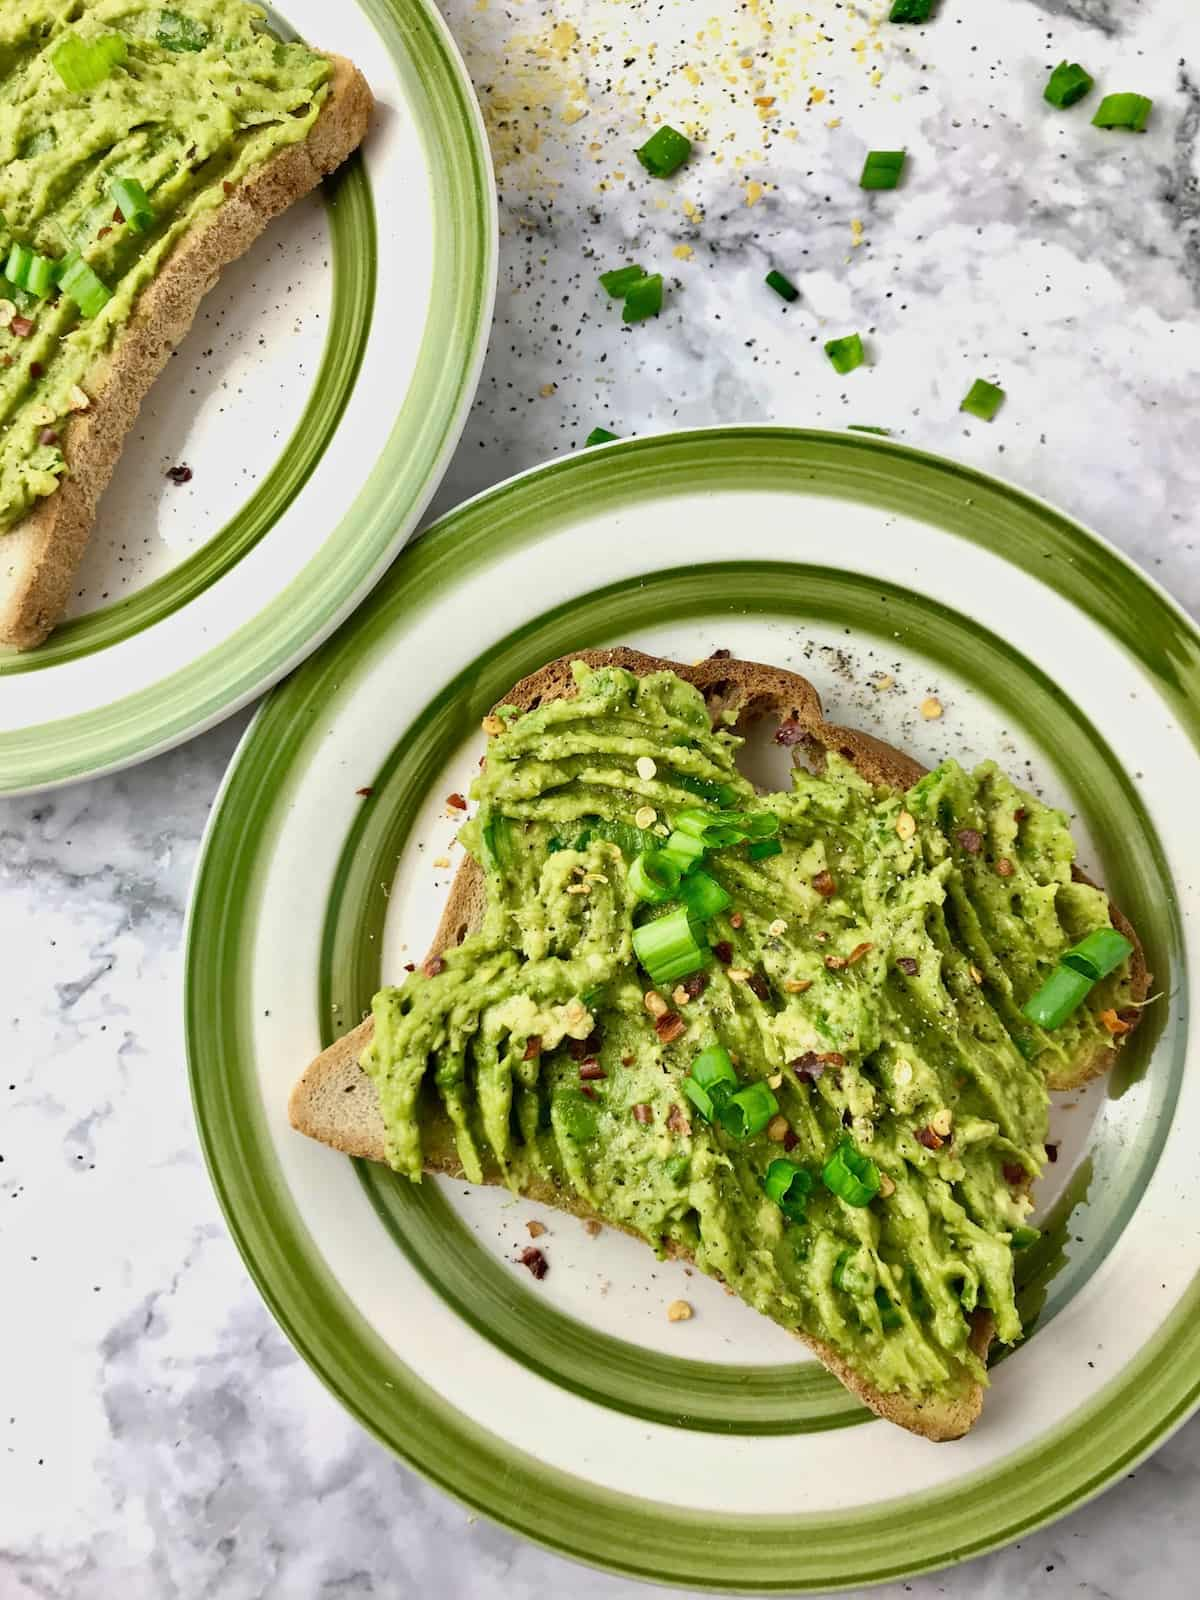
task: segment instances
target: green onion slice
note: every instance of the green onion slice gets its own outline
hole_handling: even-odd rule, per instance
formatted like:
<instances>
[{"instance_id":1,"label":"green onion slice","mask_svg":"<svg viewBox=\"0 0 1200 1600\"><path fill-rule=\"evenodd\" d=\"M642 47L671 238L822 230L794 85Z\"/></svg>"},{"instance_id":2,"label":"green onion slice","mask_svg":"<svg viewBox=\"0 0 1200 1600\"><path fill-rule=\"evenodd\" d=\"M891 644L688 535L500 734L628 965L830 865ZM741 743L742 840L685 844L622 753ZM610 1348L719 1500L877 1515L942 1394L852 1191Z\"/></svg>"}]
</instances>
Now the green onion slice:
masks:
<instances>
[{"instance_id":1,"label":"green onion slice","mask_svg":"<svg viewBox=\"0 0 1200 1600\"><path fill-rule=\"evenodd\" d=\"M682 1079L681 1084L682 1092L704 1119L710 1122L714 1121L715 1111L713 1100L706 1090L691 1077L687 1076Z\"/></svg>"},{"instance_id":2,"label":"green onion slice","mask_svg":"<svg viewBox=\"0 0 1200 1600\"><path fill-rule=\"evenodd\" d=\"M660 273L641 278L626 291L622 320L626 323L632 324L656 315L661 311L663 300L663 280Z\"/></svg>"},{"instance_id":3,"label":"green onion slice","mask_svg":"<svg viewBox=\"0 0 1200 1600\"><path fill-rule=\"evenodd\" d=\"M781 854L783 849L782 844L778 838L766 838L749 841L747 852L747 858L751 861L760 861Z\"/></svg>"},{"instance_id":4,"label":"green onion slice","mask_svg":"<svg viewBox=\"0 0 1200 1600\"><path fill-rule=\"evenodd\" d=\"M764 1187L767 1194L791 1221L802 1222L806 1219L806 1205L814 1183L812 1175L807 1169L784 1159L776 1159L769 1164L764 1180Z\"/></svg>"},{"instance_id":5,"label":"green onion slice","mask_svg":"<svg viewBox=\"0 0 1200 1600\"><path fill-rule=\"evenodd\" d=\"M894 0L889 16L889 21L896 23L923 23L929 19L933 6L934 0Z\"/></svg>"},{"instance_id":6,"label":"green onion slice","mask_svg":"<svg viewBox=\"0 0 1200 1600\"><path fill-rule=\"evenodd\" d=\"M729 907L733 902L732 897L719 882L701 870L694 870L680 881L677 876L678 896L684 903L694 921L706 921Z\"/></svg>"},{"instance_id":7,"label":"green onion slice","mask_svg":"<svg viewBox=\"0 0 1200 1600\"><path fill-rule=\"evenodd\" d=\"M867 1206L880 1189L880 1175L876 1164L869 1158L857 1151L848 1139L839 1144L823 1168L822 1179L828 1189L848 1204L857 1207Z\"/></svg>"},{"instance_id":8,"label":"green onion slice","mask_svg":"<svg viewBox=\"0 0 1200 1600\"><path fill-rule=\"evenodd\" d=\"M742 1140L755 1136L765 1128L779 1109L778 1102L774 1094L764 1082L754 1082L732 1095L724 1104L717 1107L718 1119L727 1133L736 1140Z\"/></svg>"},{"instance_id":9,"label":"green onion slice","mask_svg":"<svg viewBox=\"0 0 1200 1600\"><path fill-rule=\"evenodd\" d=\"M125 60L128 53L127 41L120 33L111 33L87 42L75 34L68 34L51 51L48 58L66 88L72 93L83 93L95 87L111 74L113 67Z\"/></svg>"},{"instance_id":10,"label":"green onion slice","mask_svg":"<svg viewBox=\"0 0 1200 1600\"><path fill-rule=\"evenodd\" d=\"M1094 84L1094 80L1081 65L1063 60L1052 72L1044 90L1044 100L1057 107L1065 109L1075 104L1089 93Z\"/></svg>"},{"instance_id":11,"label":"green onion slice","mask_svg":"<svg viewBox=\"0 0 1200 1600\"><path fill-rule=\"evenodd\" d=\"M153 225L155 214L143 185L138 180L130 178L118 178L110 186L110 193L115 206L119 209L127 224L137 231L145 231Z\"/></svg>"},{"instance_id":12,"label":"green onion slice","mask_svg":"<svg viewBox=\"0 0 1200 1600\"><path fill-rule=\"evenodd\" d=\"M1005 398L1005 392L999 387L985 380L976 379L960 404L960 410L990 422L996 415Z\"/></svg>"},{"instance_id":13,"label":"green onion slice","mask_svg":"<svg viewBox=\"0 0 1200 1600\"><path fill-rule=\"evenodd\" d=\"M860 180L860 186L865 189L887 190L897 188L906 160L906 151L896 151L870 151L866 158Z\"/></svg>"},{"instance_id":14,"label":"green onion slice","mask_svg":"<svg viewBox=\"0 0 1200 1600\"><path fill-rule=\"evenodd\" d=\"M1092 989L1094 980L1074 968L1060 965L1022 1007L1022 1014L1031 1022L1045 1030L1057 1029L1070 1017Z\"/></svg>"},{"instance_id":15,"label":"green onion slice","mask_svg":"<svg viewBox=\"0 0 1200 1600\"><path fill-rule=\"evenodd\" d=\"M656 985L672 982L693 973L705 964L706 954L697 943L689 920L687 908L681 907L674 912L642 925L633 931L633 945L636 956Z\"/></svg>"},{"instance_id":16,"label":"green onion slice","mask_svg":"<svg viewBox=\"0 0 1200 1600\"><path fill-rule=\"evenodd\" d=\"M595 427L585 439L585 447L592 447L603 443L617 440L620 436L602 427Z\"/></svg>"},{"instance_id":17,"label":"green onion slice","mask_svg":"<svg viewBox=\"0 0 1200 1600\"><path fill-rule=\"evenodd\" d=\"M705 855L704 840L676 829L668 838L662 852L678 865L682 873L689 873Z\"/></svg>"},{"instance_id":18,"label":"green onion slice","mask_svg":"<svg viewBox=\"0 0 1200 1600\"><path fill-rule=\"evenodd\" d=\"M692 1079L710 1094L720 1085L724 1084L732 1091L738 1084L737 1074L728 1051L720 1044L713 1044L701 1051L693 1060L690 1071Z\"/></svg>"},{"instance_id":19,"label":"green onion slice","mask_svg":"<svg viewBox=\"0 0 1200 1600\"><path fill-rule=\"evenodd\" d=\"M1115 929L1110 927L1095 930L1065 953L1060 959L1061 964L1080 973L1094 982L1108 975L1123 963L1133 951L1133 943Z\"/></svg>"},{"instance_id":20,"label":"green onion slice","mask_svg":"<svg viewBox=\"0 0 1200 1600\"><path fill-rule=\"evenodd\" d=\"M89 318L95 316L111 298L111 291L84 260L78 250L73 250L62 262L59 273L59 288L77 304L83 316Z\"/></svg>"},{"instance_id":21,"label":"green onion slice","mask_svg":"<svg viewBox=\"0 0 1200 1600\"><path fill-rule=\"evenodd\" d=\"M673 785L710 802L720 807L729 807L736 798L736 790L729 784L680 773L673 773L670 780Z\"/></svg>"},{"instance_id":22,"label":"green onion slice","mask_svg":"<svg viewBox=\"0 0 1200 1600\"><path fill-rule=\"evenodd\" d=\"M23 288L27 287L27 279L34 257L32 249L13 241L4 268L4 275L7 280L18 287Z\"/></svg>"},{"instance_id":23,"label":"green onion slice","mask_svg":"<svg viewBox=\"0 0 1200 1600\"><path fill-rule=\"evenodd\" d=\"M599 280L602 286L612 298L623 299L631 287L645 277L644 269L639 265L629 264L621 268L611 270L601 274Z\"/></svg>"},{"instance_id":24,"label":"green onion slice","mask_svg":"<svg viewBox=\"0 0 1200 1600\"><path fill-rule=\"evenodd\" d=\"M824 345L824 349L832 365L839 374L847 374L862 365L866 358L861 336L856 333L845 337L829 341Z\"/></svg>"},{"instance_id":25,"label":"green onion slice","mask_svg":"<svg viewBox=\"0 0 1200 1600\"><path fill-rule=\"evenodd\" d=\"M1105 96L1102 100L1092 120L1094 126L1107 129L1123 128L1141 133L1146 128L1153 102L1150 98L1134 93L1119 93Z\"/></svg>"},{"instance_id":26,"label":"green onion slice","mask_svg":"<svg viewBox=\"0 0 1200 1600\"><path fill-rule=\"evenodd\" d=\"M1020 1250L1028 1248L1034 1244L1041 1236L1040 1229L1024 1226L1018 1226L1012 1230L1010 1239L1011 1249Z\"/></svg>"},{"instance_id":27,"label":"green onion slice","mask_svg":"<svg viewBox=\"0 0 1200 1600\"><path fill-rule=\"evenodd\" d=\"M58 263L50 258L36 254L29 269L24 286L29 293L41 298L46 298L53 290L56 280Z\"/></svg>"},{"instance_id":28,"label":"green onion slice","mask_svg":"<svg viewBox=\"0 0 1200 1600\"><path fill-rule=\"evenodd\" d=\"M687 159L692 149L692 141L669 125L662 125L635 153L642 166L655 177L664 178L671 176Z\"/></svg>"},{"instance_id":29,"label":"green onion slice","mask_svg":"<svg viewBox=\"0 0 1200 1600\"><path fill-rule=\"evenodd\" d=\"M162 47L178 52L200 52L209 44L211 36L208 28L196 19L172 9L165 9L160 12L156 37Z\"/></svg>"},{"instance_id":30,"label":"green onion slice","mask_svg":"<svg viewBox=\"0 0 1200 1600\"><path fill-rule=\"evenodd\" d=\"M628 879L630 891L639 899L652 903L659 903L670 898L679 887L681 874L680 869L676 861L661 851L647 851L636 856L629 870Z\"/></svg>"},{"instance_id":31,"label":"green onion slice","mask_svg":"<svg viewBox=\"0 0 1200 1600\"><path fill-rule=\"evenodd\" d=\"M772 270L766 275L765 282L770 287L782 298L789 303L795 301L799 296L799 291L791 281L783 274L776 270Z\"/></svg>"}]
</instances>

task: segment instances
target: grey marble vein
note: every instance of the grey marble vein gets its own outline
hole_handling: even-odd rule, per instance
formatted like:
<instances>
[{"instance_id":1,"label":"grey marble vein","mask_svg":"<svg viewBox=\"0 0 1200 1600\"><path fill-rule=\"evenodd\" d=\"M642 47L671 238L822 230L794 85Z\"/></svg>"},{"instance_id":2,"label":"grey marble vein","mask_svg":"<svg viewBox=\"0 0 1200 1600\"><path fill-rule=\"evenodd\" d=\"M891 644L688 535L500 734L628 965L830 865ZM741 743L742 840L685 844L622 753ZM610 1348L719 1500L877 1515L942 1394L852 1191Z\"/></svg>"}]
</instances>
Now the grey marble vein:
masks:
<instances>
[{"instance_id":1,"label":"grey marble vein","mask_svg":"<svg viewBox=\"0 0 1200 1600\"><path fill-rule=\"evenodd\" d=\"M884 2L685 6L681 0L445 0L445 12L480 91L496 154L502 234L497 318L478 394L435 511L543 458L577 449L597 423L624 435L716 421L888 425L905 441L976 464L1062 505L1122 547L1194 611L1200 606L1196 542L1200 493L1200 7L1173 0L943 0L932 23L851 50ZM433 1595L450 1600L633 1600L639 1586L572 1566L480 1520L410 1474L351 1422L292 1351L253 1290L222 1221L196 1145L184 1068L179 998L182 921L198 840L245 716L134 772L0 808L0 1600L304 1600ZM884 1600L1192 1600L1200 1558L1200 1421L1193 1421L1101 1499L1054 1526L956 1571L883 1588ZM1156 109L1144 137L1092 130L1089 105L1056 114L1040 98L1046 72L1063 57L1084 62L1103 88L1151 93ZM644 111L697 122L697 156L668 186L646 179L632 158ZM630 330L596 286L598 272L637 259L668 277L663 316ZM896 138L912 148L911 174L896 195L865 197L854 181L865 148ZM1002 382L1009 402L990 428L959 414L958 401L975 375ZM841 379L826 366L820 343L858 327L872 365ZM762 118L736 68L793 50ZM761 285L769 266L785 269L802 292L787 308ZM695 42L713 17L723 33Z\"/></svg>"}]
</instances>

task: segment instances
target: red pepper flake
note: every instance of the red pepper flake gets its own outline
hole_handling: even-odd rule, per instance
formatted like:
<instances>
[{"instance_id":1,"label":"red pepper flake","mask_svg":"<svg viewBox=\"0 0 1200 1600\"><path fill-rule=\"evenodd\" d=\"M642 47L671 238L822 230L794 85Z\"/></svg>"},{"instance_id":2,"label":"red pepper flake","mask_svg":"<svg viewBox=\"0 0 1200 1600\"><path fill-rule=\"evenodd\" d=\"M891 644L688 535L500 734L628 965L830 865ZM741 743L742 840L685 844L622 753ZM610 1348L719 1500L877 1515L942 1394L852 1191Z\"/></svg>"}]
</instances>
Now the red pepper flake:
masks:
<instances>
[{"instance_id":1,"label":"red pepper flake","mask_svg":"<svg viewBox=\"0 0 1200 1600\"><path fill-rule=\"evenodd\" d=\"M651 1123L653 1115L651 1106L646 1103L639 1103L634 1105L632 1109L634 1118L639 1124L646 1125Z\"/></svg>"},{"instance_id":2,"label":"red pepper flake","mask_svg":"<svg viewBox=\"0 0 1200 1600\"><path fill-rule=\"evenodd\" d=\"M365 786L356 790L356 795L366 798L372 797L375 793L373 786Z\"/></svg>"},{"instance_id":3,"label":"red pepper flake","mask_svg":"<svg viewBox=\"0 0 1200 1600\"><path fill-rule=\"evenodd\" d=\"M123 225L126 220L123 213L119 207L114 209L112 220L119 225Z\"/></svg>"},{"instance_id":4,"label":"red pepper flake","mask_svg":"<svg viewBox=\"0 0 1200 1600\"><path fill-rule=\"evenodd\" d=\"M607 1075L606 1071L595 1059L586 1061L579 1066L579 1079L591 1081L605 1079Z\"/></svg>"},{"instance_id":5,"label":"red pepper flake","mask_svg":"<svg viewBox=\"0 0 1200 1600\"><path fill-rule=\"evenodd\" d=\"M804 1080L815 1081L821 1077L826 1069L827 1063L823 1057L814 1052L809 1051L793 1059L789 1064L799 1079Z\"/></svg>"},{"instance_id":6,"label":"red pepper flake","mask_svg":"<svg viewBox=\"0 0 1200 1600\"><path fill-rule=\"evenodd\" d=\"M798 720L789 718L779 724L774 735L774 742L785 747L793 746L801 742L805 736L804 728Z\"/></svg>"},{"instance_id":7,"label":"red pepper flake","mask_svg":"<svg viewBox=\"0 0 1200 1600\"><path fill-rule=\"evenodd\" d=\"M696 999L703 993L709 982L708 975L703 972L698 972L685 980L682 986L690 999Z\"/></svg>"},{"instance_id":8,"label":"red pepper flake","mask_svg":"<svg viewBox=\"0 0 1200 1600\"><path fill-rule=\"evenodd\" d=\"M919 968L917 960L913 957L897 957L896 965L898 969L908 976L915 976L918 972Z\"/></svg>"},{"instance_id":9,"label":"red pepper flake","mask_svg":"<svg viewBox=\"0 0 1200 1600\"><path fill-rule=\"evenodd\" d=\"M837 889L836 881L828 870L822 870L812 880L812 886L822 897L831 897L836 893Z\"/></svg>"},{"instance_id":10,"label":"red pepper flake","mask_svg":"<svg viewBox=\"0 0 1200 1600\"><path fill-rule=\"evenodd\" d=\"M744 924L744 918L742 913L735 911L730 918L730 924L736 930L740 930Z\"/></svg>"},{"instance_id":11,"label":"red pepper flake","mask_svg":"<svg viewBox=\"0 0 1200 1600\"><path fill-rule=\"evenodd\" d=\"M591 1057L597 1057L601 1046L601 1038L598 1030L594 1030L585 1040L569 1039L567 1047L571 1058L577 1062L581 1062Z\"/></svg>"},{"instance_id":12,"label":"red pepper flake","mask_svg":"<svg viewBox=\"0 0 1200 1600\"><path fill-rule=\"evenodd\" d=\"M764 1003L770 1000L770 989L766 978L759 972L752 972L747 981L747 986L758 999Z\"/></svg>"},{"instance_id":13,"label":"red pepper flake","mask_svg":"<svg viewBox=\"0 0 1200 1600\"><path fill-rule=\"evenodd\" d=\"M415 964L411 962L404 963L404 971L411 973L415 971Z\"/></svg>"},{"instance_id":14,"label":"red pepper flake","mask_svg":"<svg viewBox=\"0 0 1200 1600\"><path fill-rule=\"evenodd\" d=\"M539 1057L542 1050L542 1036L532 1035L528 1037L522 1059L528 1061Z\"/></svg>"},{"instance_id":15,"label":"red pepper flake","mask_svg":"<svg viewBox=\"0 0 1200 1600\"><path fill-rule=\"evenodd\" d=\"M1013 876L1015 869L1012 862L1008 858L1000 857L995 864L995 870L998 876L1006 879Z\"/></svg>"},{"instance_id":16,"label":"red pepper flake","mask_svg":"<svg viewBox=\"0 0 1200 1600\"><path fill-rule=\"evenodd\" d=\"M826 1065L839 1068L845 1065L845 1057L841 1052L825 1052L818 1058Z\"/></svg>"},{"instance_id":17,"label":"red pepper flake","mask_svg":"<svg viewBox=\"0 0 1200 1600\"><path fill-rule=\"evenodd\" d=\"M1003 1163L1002 1171L1005 1181L1011 1186L1015 1187L1024 1185L1027 1180L1027 1173L1023 1166L1015 1163Z\"/></svg>"},{"instance_id":18,"label":"red pepper flake","mask_svg":"<svg viewBox=\"0 0 1200 1600\"><path fill-rule=\"evenodd\" d=\"M583 1082L580 1086L580 1093L590 1100L595 1101L597 1097L596 1091L592 1084Z\"/></svg>"},{"instance_id":19,"label":"red pepper flake","mask_svg":"<svg viewBox=\"0 0 1200 1600\"><path fill-rule=\"evenodd\" d=\"M468 809L468 805L466 800L459 792L454 792L447 797L447 804L452 808L464 811Z\"/></svg>"},{"instance_id":20,"label":"red pepper flake","mask_svg":"<svg viewBox=\"0 0 1200 1600\"><path fill-rule=\"evenodd\" d=\"M9 325L11 331L16 337L27 338L34 332L35 324L31 319L16 314L11 320Z\"/></svg>"},{"instance_id":21,"label":"red pepper flake","mask_svg":"<svg viewBox=\"0 0 1200 1600\"><path fill-rule=\"evenodd\" d=\"M1048 1159L1051 1163L1057 1163L1059 1152L1059 1146L1056 1141L1055 1143L1047 1143L1046 1147L1046 1152Z\"/></svg>"},{"instance_id":22,"label":"red pepper flake","mask_svg":"<svg viewBox=\"0 0 1200 1600\"><path fill-rule=\"evenodd\" d=\"M824 964L828 970L840 970L845 968L848 964L848 958L835 954L831 954L824 957Z\"/></svg>"},{"instance_id":23,"label":"red pepper flake","mask_svg":"<svg viewBox=\"0 0 1200 1600\"><path fill-rule=\"evenodd\" d=\"M1014 811L1013 816L1014 820L1018 822L1025 820L1028 814L1026 808L1020 807Z\"/></svg>"},{"instance_id":24,"label":"red pepper flake","mask_svg":"<svg viewBox=\"0 0 1200 1600\"><path fill-rule=\"evenodd\" d=\"M1099 1012L1099 1019L1106 1030L1111 1036L1119 1037L1131 1031L1132 1024L1124 1019L1112 1008L1108 1008Z\"/></svg>"},{"instance_id":25,"label":"red pepper flake","mask_svg":"<svg viewBox=\"0 0 1200 1600\"><path fill-rule=\"evenodd\" d=\"M854 947L847 959L849 965L855 964L874 948L873 942L863 942Z\"/></svg>"},{"instance_id":26,"label":"red pepper flake","mask_svg":"<svg viewBox=\"0 0 1200 1600\"><path fill-rule=\"evenodd\" d=\"M166 474L167 478L176 485L184 485L191 481L193 476L192 469L184 463L171 467Z\"/></svg>"},{"instance_id":27,"label":"red pepper flake","mask_svg":"<svg viewBox=\"0 0 1200 1600\"><path fill-rule=\"evenodd\" d=\"M44 368L40 362L32 361L29 368L30 376L36 380L41 378L44 374Z\"/></svg>"},{"instance_id":28,"label":"red pepper flake","mask_svg":"<svg viewBox=\"0 0 1200 1600\"><path fill-rule=\"evenodd\" d=\"M621 1064L627 1068L633 1066L636 1057L632 1054L628 1054L621 1057Z\"/></svg>"},{"instance_id":29,"label":"red pepper flake","mask_svg":"<svg viewBox=\"0 0 1200 1600\"><path fill-rule=\"evenodd\" d=\"M784 1134L783 1145L785 1152L790 1152L799 1142L797 1134L789 1127Z\"/></svg>"},{"instance_id":30,"label":"red pepper flake","mask_svg":"<svg viewBox=\"0 0 1200 1600\"><path fill-rule=\"evenodd\" d=\"M671 1043L682 1035L686 1030L686 1022L678 1012L669 1011L655 1020L655 1031L661 1043Z\"/></svg>"},{"instance_id":31,"label":"red pepper flake","mask_svg":"<svg viewBox=\"0 0 1200 1600\"><path fill-rule=\"evenodd\" d=\"M44 446L51 446L59 443L59 435L56 430L50 427L44 427L39 434L39 443Z\"/></svg>"},{"instance_id":32,"label":"red pepper flake","mask_svg":"<svg viewBox=\"0 0 1200 1600\"><path fill-rule=\"evenodd\" d=\"M422 970L426 977L432 978L440 974L444 969L445 963L441 956L437 955L426 959L422 964Z\"/></svg>"},{"instance_id":33,"label":"red pepper flake","mask_svg":"<svg viewBox=\"0 0 1200 1600\"><path fill-rule=\"evenodd\" d=\"M691 1124L679 1104L672 1104L667 1118L666 1125L669 1131L683 1135L691 1135Z\"/></svg>"},{"instance_id":34,"label":"red pepper flake","mask_svg":"<svg viewBox=\"0 0 1200 1600\"><path fill-rule=\"evenodd\" d=\"M965 828L957 831L956 838L961 848L969 854L978 854L982 847L982 836L976 829Z\"/></svg>"},{"instance_id":35,"label":"red pepper flake","mask_svg":"<svg viewBox=\"0 0 1200 1600\"><path fill-rule=\"evenodd\" d=\"M714 660L723 659L731 659L732 653L730 649L726 648L719 648L711 652L710 659Z\"/></svg>"},{"instance_id":36,"label":"red pepper flake","mask_svg":"<svg viewBox=\"0 0 1200 1600\"><path fill-rule=\"evenodd\" d=\"M227 180L225 180L222 185L224 194L228 196L232 195L234 191L234 184Z\"/></svg>"},{"instance_id":37,"label":"red pepper flake","mask_svg":"<svg viewBox=\"0 0 1200 1600\"><path fill-rule=\"evenodd\" d=\"M111 234L112 230L111 226L107 225L100 229L97 236L98 240L102 240Z\"/></svg>"},{"instance_id":38,"label":"red pepper flake","mask_svg":"<svg viewBox=\"0 0 1200 1600\"><path fill-rule=\"evenodd\" d=\"M918 1143L932 1151L941 1149L945 1141L929 1125L915 1130L915 1137ZM1008 1176L1008 1167L1005 1167L1005 1176Z\"/></svg>"},{"instance_id":39,"label":"red pepper flake","mask_svg":"<svg viewBox=\"0 0 1200 1600\"><path fill-rule=\"evenodd\" d=\"M727 941L720 941L712 947L714 957L722 964L727 966L731 964L733 957L732 945Z\"/></svg>"},{"instance_id":40,"label":"red pepper flake","mask_svg":"<svg viewBox=\"0 0 1200 1600\"><path fill-rule=\"evenodd\" d=\"M534 1246L524 1248L519 1258L519 1264L526 1266L534 1278L540 1280L546 1276L548 1269L548 1264L542 1251Z\"/></svg>"}]
</instances>

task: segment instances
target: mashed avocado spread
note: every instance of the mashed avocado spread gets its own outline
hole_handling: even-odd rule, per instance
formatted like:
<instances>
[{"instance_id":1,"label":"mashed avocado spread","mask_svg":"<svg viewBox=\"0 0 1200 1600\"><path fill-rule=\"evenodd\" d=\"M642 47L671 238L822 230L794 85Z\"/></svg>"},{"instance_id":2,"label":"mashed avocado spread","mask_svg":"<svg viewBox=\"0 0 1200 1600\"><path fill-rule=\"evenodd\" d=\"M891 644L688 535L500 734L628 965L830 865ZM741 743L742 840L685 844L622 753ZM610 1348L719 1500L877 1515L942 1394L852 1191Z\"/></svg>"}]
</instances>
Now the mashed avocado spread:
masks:
<instances>
[{"instance_id":1,"label":"mashed avocado spread","mask_svg":"<svg viewBox=\"0 0 1200 1600\"><path fill-rule=\"evenodd\" d=\"M971 1311L990 1307L1001 1341L1019 1338L1012 1251L1026 1240L1027 1186L1046 1160L1047 1074L1104 1036L1096 1011L1129 1000L1127 965L1102 982L1085 1008L1051 1034L1031 1026L1019 1010L1071 943L1111 923L1105 894L1071 879L1073 848L1065 816L1016 788L990 763L970 774L948 761L904 794L874 788L834 755L821 776L797 768L790 792L759 796L733 763L740 739L711 725L700 693L668 671L645 677L575 663L577 694L504 719L472 792L480 807L460 837L486 871L487 905L481 930L374 1000L375 1036L362 1061L378 1087L392 1166L416 1181L422 1172L422 1120L439 1108L450 1120L467 1177L500 1177L518 1192L535 1176L576 1192L600 1217L641 1234L656 1250L681 1246L764 1315L827 1342L884 1390L947 1391L984 1373L968 1344ZM699 974L658 994L633 958L634 928L677 908L635 899L629 869L640 850L657 846L679 813L716 803L777 817L779 851L756 860L746 842L711 850L703 865L732 901L696 931L706 959ZM698 1053L715 1043L727 1050L742 1085L769 1085L779 1108L763 1130L743 1139L702 1116L682 1089ZM837 1150L874 1163L879 1192L852 1204L821 1179ZM806 1204L788 1215L764 1187L772 1162L805 1169Z\"/></svg>"},{"instance_id":2,"label":"mashed avocado spread","mask_svg":"<svg viewBox=\"0 0 1200 1600\"><path fill-rule=\"evenodd\" d=\"M146 5L129 0L5 0L0 15L0 273L4 273L14 244L54 263L55 279L36 293L0 277L0 533L17 523L39 498L53 492L66 469L60 434L64 419L88 406L85 378L128 320L136 298L192 223L231 194L243 176L284 145L305 139L326 94L330 63L301 44L280 42L263 27L264 12L237 0L187 0L179 9ZM58 283L63 268L74 252L112 296L90 316ZM149 213L126 219L114 199L114 186L123 183L146 195Z\"/></svg>"}]
</instances>

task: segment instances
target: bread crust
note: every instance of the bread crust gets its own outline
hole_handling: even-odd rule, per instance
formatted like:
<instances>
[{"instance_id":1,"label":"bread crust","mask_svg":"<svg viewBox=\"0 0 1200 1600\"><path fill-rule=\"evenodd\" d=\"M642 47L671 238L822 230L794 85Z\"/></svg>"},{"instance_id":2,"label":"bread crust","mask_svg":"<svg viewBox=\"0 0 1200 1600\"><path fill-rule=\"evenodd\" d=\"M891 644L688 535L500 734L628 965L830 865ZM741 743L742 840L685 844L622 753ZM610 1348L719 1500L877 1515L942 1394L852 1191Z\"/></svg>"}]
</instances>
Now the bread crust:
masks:
<instances>
[{"instance_id":1,"label":"bread crust","mask_svg":"<svg viewBox=\"0 0 1200 1600\"><path fill-rule=\"evenodd\" d=\"M583 650L555 660L519 682L501 703L526 712L545 701L574 694L573 661L624 668L640 676L669 669L701 690L713 718L732 710L739 732L767 716L788 727L789 738L819 758L836 750L868 781L906 789L923 777L926 768L872 735L826 722L817 690L805 678L784 669L717 655L687 667L622 646L607 651ZM288 1116L295 1129L350 1156L386 1163L386 1134L374 1082L357 1064L374 1033L370 1016L315 1058L292 1088ZM984 1387L966 1382L959 1394L922 1396L899 1391L881 1392L833 1347L795 1329L797 1336L847 1388L876 1414L933 1441L961 1438L979 1417ZM456 945L481 923L485 899L485 877L474 859L466 855L458 870L426 960ZM449 1120L434 1107L425 1127L425 1171L454 1178L463 1177ZM526 1197L589 1220L595 1215L581 1198L534 1175L523 1192ZM1133 988L1139 1002L1149 992L1150 976L1136 931L1110 900L1112 923L1133 942ZM1115 1058L1116 1042L1075 1064L1051 1087L1072 1087L1107 1069ZM972 1318L971 1348L984 1359L995 1331L990 1312L978 1311ZM486 1182L502 1182L499 1171L485 1174ZM691 1255L680 1249L671 1253L689 1261Z\"/></svg>"},{"instance_id":2,"label":"bread crust","mask_svg":"<svg viewBox=\"0 0 1200 1600\"><path fill-rule=\"evenodd\" d=\"M95 519L98 502L113 473L127 435L154 380L191 327L201 301L225 266L245 252L271 220L320 183L362 142L369 124L374 99L364 77L349 60L330 54L332 72L325 100L304 142L286 146L248 174L224 203L187 230L136 302L114 345L83 379L93 404L66 424L63 445L68 470L58 487L8 533L0 533L0 645L26 650L42 642L60 618Z\"/></svg>"}]
</instances>

